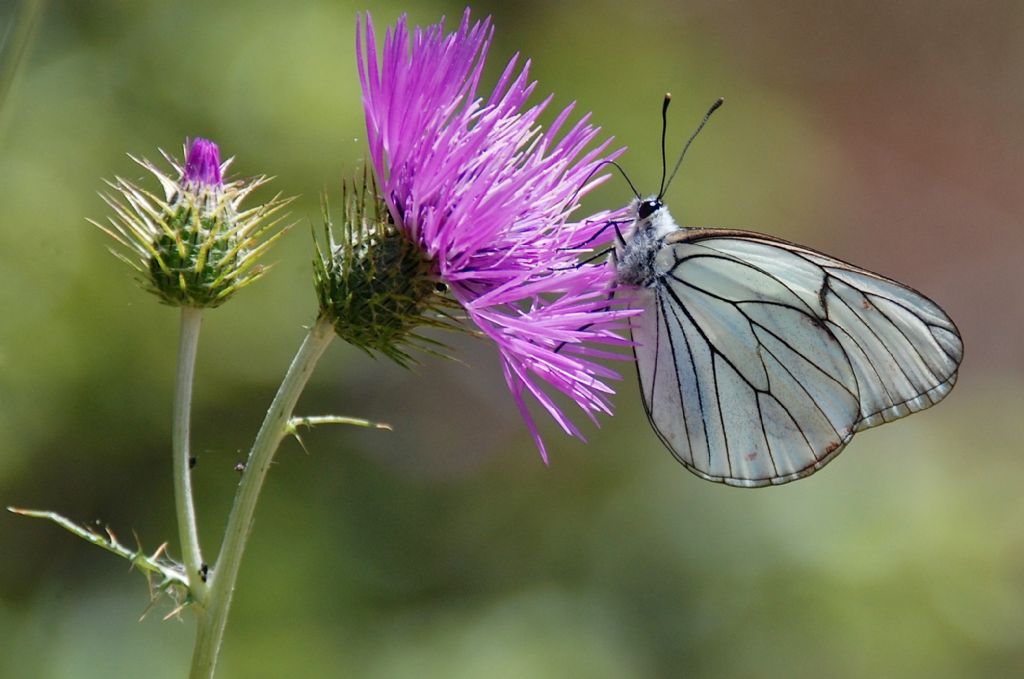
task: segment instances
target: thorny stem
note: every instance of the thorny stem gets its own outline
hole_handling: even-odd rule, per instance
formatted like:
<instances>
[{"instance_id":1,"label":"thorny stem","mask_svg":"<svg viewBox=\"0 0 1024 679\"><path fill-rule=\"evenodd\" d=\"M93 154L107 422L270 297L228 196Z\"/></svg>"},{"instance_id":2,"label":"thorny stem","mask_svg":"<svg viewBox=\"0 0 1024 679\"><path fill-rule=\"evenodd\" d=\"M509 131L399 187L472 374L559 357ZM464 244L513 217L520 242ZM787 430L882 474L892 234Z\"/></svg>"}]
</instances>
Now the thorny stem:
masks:
<instances>
[{"instance_id":1,"label":"thorny stem","mask_svg":"<svg viewBox=\"0 0 1024 679\"><path fill-rule=\"evenodd\" d=\"M194 679L210 679L213 675L223 638L228 614L242 556L249 536L256 504L264 481L275 453L282 439L289 431L291 417L298 399L316 364L334 337L334 332L330 321L320 316L310 330L294 358L261 426L248 457L242 479L236 493L219 556L209 575L209 589L205 607L197 609L198 623L190 677Z\"/></svg>"},{"instance_id":2,"label":"thorny stem","mask_svg":"<svg viewBox=\"0 0 1024 679\"><path fill-rule=\"evenodd\" d=\"M8 511L23 516L48 520L90 543L125 559L147 576L158 575L160 579L155 586L156 591L172 590L181 593L183 602L189 586L186 578L177 565L165 556L166 543L159 546L151 555L147 555L139 544L135 550L129 549L120 543L109 526L103 535L94 528L80 525L52 511L26 509L8 506Z\"/></svg>"},{"instance_id":3,"label":"thorny stem","mask_svg":"<svg viewBox=\"0 0 1024 679\"><path fill-rule=\"evenodd\" d=\"M173 415L172 444L175 500L180 542L191 598L201 608L206 600L207 590L196 520L191 480L190 423L192 392L196 355L203 310L185 305L181 310L180 338Z\"/></svg>"}]
</instances>

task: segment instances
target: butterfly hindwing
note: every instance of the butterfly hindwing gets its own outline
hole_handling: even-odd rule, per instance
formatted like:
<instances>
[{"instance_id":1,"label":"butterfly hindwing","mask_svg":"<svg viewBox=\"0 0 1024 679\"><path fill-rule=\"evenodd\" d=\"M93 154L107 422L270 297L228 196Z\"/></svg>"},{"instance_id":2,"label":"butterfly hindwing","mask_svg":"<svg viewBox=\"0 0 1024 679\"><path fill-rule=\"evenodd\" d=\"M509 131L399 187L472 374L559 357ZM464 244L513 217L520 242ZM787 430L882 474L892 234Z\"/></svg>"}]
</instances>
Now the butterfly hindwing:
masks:
<instances>
[{"instance_id":1,"label":"butterfly hindwing","mask_svg":"<svg viewBox=\"0 0 1024 679\"><path fill-rule=\"evenodd\" d=\"M837 455L856 432L936 404L952 388L963 349L954 323L934 303L908 287L801 246L746 231L685 228L667 237L656 256L657 282L642 293L646 310L633 327L643 400L651 422L661 438L685 466L706 479L742 486L776 485L811 474Z\"/></svg>"}]
</instances>

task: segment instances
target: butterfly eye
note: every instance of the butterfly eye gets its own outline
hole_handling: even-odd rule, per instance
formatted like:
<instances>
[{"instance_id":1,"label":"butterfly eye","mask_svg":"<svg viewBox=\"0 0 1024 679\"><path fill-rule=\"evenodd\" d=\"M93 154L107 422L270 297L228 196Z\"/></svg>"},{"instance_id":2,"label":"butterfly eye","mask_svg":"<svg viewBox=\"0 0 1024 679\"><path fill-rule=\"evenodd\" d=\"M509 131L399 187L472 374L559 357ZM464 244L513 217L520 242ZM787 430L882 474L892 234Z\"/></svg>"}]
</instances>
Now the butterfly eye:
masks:
<instances>
[{"instance_id":1,"label":"butterfly eye","mask_svg":"<svg viewBox=\"0 0 1024 679\"><path fill-rule=\"evenodd\" d=\"M638 219L646 219L655 212L663 207L663 203L659 200L653 199L642 201L638 208Z\"/></svg>"}]
</instances>

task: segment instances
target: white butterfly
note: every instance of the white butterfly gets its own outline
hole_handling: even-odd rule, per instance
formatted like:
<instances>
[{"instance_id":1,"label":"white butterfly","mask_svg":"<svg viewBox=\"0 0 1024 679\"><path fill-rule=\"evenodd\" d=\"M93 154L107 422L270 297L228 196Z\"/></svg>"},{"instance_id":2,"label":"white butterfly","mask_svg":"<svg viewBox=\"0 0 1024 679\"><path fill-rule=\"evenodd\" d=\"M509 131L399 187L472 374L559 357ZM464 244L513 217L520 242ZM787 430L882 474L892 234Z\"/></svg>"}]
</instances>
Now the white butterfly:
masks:
<instances>
[{"instance_id":1,"label":"white butterfly","mask_svg":"<svg viewBox=\"0 0 1024 679\"><path fill-rule=\"evenodd\" d=\"M659 437L685 467L702 478L743 488L780 484L813 474L838 455L855 433L932 406L947 395L955 383L964 348L958 330L944 311L923 295L905 285L805 247L765 235L740 230L679 227L659 197L633 201L633 222L621 239L614 258L618 285L634 287L644 314L631 319L640 386L647 416Z\"/></svg>"}]
</instances>

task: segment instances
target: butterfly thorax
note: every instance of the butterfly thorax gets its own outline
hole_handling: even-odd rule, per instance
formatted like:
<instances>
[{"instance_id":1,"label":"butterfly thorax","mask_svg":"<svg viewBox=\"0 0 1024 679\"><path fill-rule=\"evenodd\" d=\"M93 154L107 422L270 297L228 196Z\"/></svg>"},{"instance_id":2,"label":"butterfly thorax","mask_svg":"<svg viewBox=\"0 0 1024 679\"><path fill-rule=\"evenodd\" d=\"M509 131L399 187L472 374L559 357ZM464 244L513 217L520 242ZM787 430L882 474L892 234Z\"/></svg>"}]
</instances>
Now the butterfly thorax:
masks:
<instances>
[{"instance_id":1,"label":"butterfly thorax","mask_svg":"<svg viewBox=\"0 0 1024 679\"><path fill-rule=\"evenodd\" d=\"M623 243L616 250L616 279L618 284L639 287L652 287L662 272L656 260L666 238L680 229L664 205L642 218L636 208L645 204L638 201L633 204L635 220L623 238Z\"/></svg>"}]
</instances>

